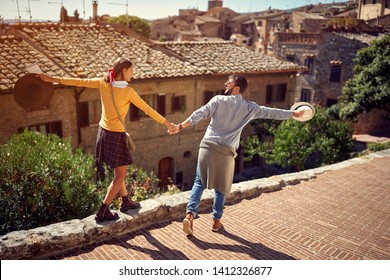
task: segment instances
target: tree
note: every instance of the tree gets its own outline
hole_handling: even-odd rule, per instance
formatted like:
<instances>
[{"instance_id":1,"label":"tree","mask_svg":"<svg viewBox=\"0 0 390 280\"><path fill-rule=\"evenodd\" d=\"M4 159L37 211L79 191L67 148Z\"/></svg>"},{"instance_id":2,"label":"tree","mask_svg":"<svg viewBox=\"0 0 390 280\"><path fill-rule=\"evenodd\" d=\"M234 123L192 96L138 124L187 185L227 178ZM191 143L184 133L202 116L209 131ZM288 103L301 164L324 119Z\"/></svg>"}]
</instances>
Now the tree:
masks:
<instances>
[{"instance_id":1,"label":"tree","mask_svg":"<svg viewBox=\"0 0 390 280\"><path fill-rule=\"evenodd\" d=\"M131 29L141 35L148 38L150 37L151 29L147 21L143 19L137 17L135 16L121 15L118 17L113 17L109 19L108 20L109 23L114 23L126 25Z\"/></svg>"},{"instance_id":2,"label":"tree","mask_svg":"<svg viewBox=\"0 0 390 280\"><path fill-rule=\"evenodd\" d=\"M273 141L264 142L260 141L259 135L252 136L245 141L244 148L246 156L245 160L251 160L255 154L264 158L268 164L277 164L289 172L293 169L298 170L302 170L308 167L316 167L325 164L330 164L351 158L354 148L352 137L353 130L351 126L340 121L332 118L324 108L316 107L316 114L313 119L307 122L298 122L294 120L283 121L277 126L270 125L265 122L264 127L273 137Z\"/></svg>"},{"instance_id":3,"label":"tree","mask_svg":"<svg viewBox=\"0 0 390 280\"><path fill-rule=\"evenodd\" d=\"M356 120L359 113L368 112L374 109L383 109L386 113L386 118L390 117L390 35L388 35L383 38L374 40L368 47L359 50L355 59L354 74L353 78L347 81L342 91L339 105L340 115L341 119Z\"/></svg>"}]
</instances>

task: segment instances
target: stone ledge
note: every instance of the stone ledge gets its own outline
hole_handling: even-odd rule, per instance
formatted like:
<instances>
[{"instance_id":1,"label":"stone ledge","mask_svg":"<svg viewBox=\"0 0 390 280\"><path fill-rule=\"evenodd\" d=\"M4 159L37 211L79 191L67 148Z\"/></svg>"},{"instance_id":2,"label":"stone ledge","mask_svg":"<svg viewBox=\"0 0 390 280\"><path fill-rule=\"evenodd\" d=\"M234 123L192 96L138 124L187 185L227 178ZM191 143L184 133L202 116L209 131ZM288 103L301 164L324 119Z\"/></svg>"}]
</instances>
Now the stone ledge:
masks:
<instances>
[{"instance_id":1,"label":"stone ledge","mask_svg":"<svg viewBox=\"0 0 390 280\"><path fill-rule=\"evenodd\" d=\"M173 220L184 216L187 203L190 195L190 191L143 201L140 209L130 210L126 213L119 213L120 219L114 222L96 223L93 215L80 220L76 219L29 230L11 232L0 237L0 256L1 260L10 259L43 259L75 248L129 233L165 220ZM386 157L390 156L390 149L335 164L305 171L275 176L233 184L231 193L226 198L226 202L238 202L243 199L260 195L261 193L272 192L316 178L320 174L334 170L341 169L356 164L363 164L375 158ZM205 190L201 202L201 210L207 210L212 208L214 194L213 190Z\"/></svg>"}]
</instances>

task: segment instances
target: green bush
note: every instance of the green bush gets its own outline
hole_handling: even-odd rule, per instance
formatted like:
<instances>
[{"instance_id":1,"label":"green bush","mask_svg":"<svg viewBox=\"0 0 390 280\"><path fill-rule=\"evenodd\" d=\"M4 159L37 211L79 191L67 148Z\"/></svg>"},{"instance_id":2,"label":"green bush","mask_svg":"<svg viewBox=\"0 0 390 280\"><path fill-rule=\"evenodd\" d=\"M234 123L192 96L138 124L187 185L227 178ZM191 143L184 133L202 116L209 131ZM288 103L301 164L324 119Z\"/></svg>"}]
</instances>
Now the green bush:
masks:
<instances>
[{"instance_id":1,"label":"green bush","mask_svg":"<svg viewBox=\"0 0 390 280\"><path fill-rule=\"evenodd\" d=\"M25 131L21 134L15 135L4 145L0 146L0 197L1 201L0 208L2 218L0 228L0 235L13 231L30 229L72 219L81 219L95 213L105 196L108 187L113 179L113 170L102 164L97 170L93 156L86 154L80 149L72 150L70 139L62 139L52 133L46 136L36 132ZM153 173L149 173L131 164L128 169L126 180L127 188L133 199L139 201L158 196L164 193L158 187L159 180ZM168 187L168 193L176 193L181 191L173 184ZM114 208L118 209L121 203L120 196L112 202Z\"/></svg>"},{"instance_id":2,"label":"green bush","mask_svg":"<svg viewBox=\"0 0 390 280\"><path fill-rule=\"evenodd\" d=\"M128 193L132 196L132 200L136 201L140 201L148 199L154 198L161 195L167 195L180 192L180 189L175 185L173 183L168 186L168 190L165 192L158 187L159 180L153 172L148 172L134 165L130 165L127 171L126 180L126 186ZM97 182L102 190L105 186L107 188L113 179L114 174L112 169L108 168L104 163L102 167L104 171L103 181ZM113 201L112 205L114 209L119 209L121 201L120 195L118 198Z\"/></svg>"},{"instance_id":3,"label":"green bush","mask_svg":"<svg viewBox=\"0 0 390 280\"><path fill-rule=\"evenodd\" d=\"M390 149L390 140L389 142L379 143L369 143L367 146L370 151L374 152L383 150L388 149Z\"/></svg>"},{"instance_id":4,"label":"green bush","mask_svg":"<svg viewBox=\"0 0 390 280\"><path fill-rule=\"evenodd\" d=\"M336 120L324 109L317 106L315 116L310 121L304 122L300 122L293 120L288 120L284 121L279 124L274 122L263 122L261 129L266 131L266 135L273 135L272 141L262 141L261 135L252 136L245 140L244 144L245 156L245 160L251 160L256 155L265 159L267 164L276 164L290 172L293 170L301 170L334 163L348 159L353 156L354 148L352 136L353 130L350 124ZM257 128L261 123L255 123L257 131L262 131Z\"/></svg>"},{"instance_id":5,"label":"green bush","mask_svg":"<svg viewBox=\"0 0 390 280\"><path fill-rule=\"evenodd\" d=\"M97 191L93 173L93 157L84 154L80 148L72 152L70 140L64 140L55 135L45 136L36 132L26 131L21 134L15 135L4 145L0 147L0 196L1 200L0 209L2 220L0 228L0 235L11 231L28 229L77 218L83 218L94 212L100 203L101 197Z\"/></svg>"}]
</instances>

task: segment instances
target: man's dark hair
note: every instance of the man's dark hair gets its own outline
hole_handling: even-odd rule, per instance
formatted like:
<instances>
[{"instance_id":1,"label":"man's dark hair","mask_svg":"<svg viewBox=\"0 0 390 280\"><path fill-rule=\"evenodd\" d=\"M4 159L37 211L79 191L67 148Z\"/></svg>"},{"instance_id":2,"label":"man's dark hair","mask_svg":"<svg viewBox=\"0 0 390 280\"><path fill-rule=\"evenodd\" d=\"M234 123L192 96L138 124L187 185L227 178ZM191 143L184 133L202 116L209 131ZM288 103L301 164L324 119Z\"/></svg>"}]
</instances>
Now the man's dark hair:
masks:
<instances>
[{"instance_id":1,"label":"man's dark hair","mask_svg":"<svg viewBox=\"0 0 390 280\"><path fill-rule=\"evenodd\" d=\"M247 79L243 76L235 74L234 74L230 76L229 79L233 79L235 82L235 86L241 87L240 88L240 93L244 93L246 91L248 84L248 83Z\"/></svg>"}]
</instances>

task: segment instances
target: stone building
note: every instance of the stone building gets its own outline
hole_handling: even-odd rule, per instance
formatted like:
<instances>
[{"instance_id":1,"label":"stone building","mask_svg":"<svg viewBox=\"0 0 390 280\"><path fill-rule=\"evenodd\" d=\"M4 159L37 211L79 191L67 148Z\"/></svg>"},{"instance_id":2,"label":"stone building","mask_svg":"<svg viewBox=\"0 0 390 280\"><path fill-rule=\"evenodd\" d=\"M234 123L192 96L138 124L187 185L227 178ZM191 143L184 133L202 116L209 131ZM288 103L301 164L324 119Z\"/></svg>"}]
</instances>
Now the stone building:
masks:
<instances>
[{"instance_id":1,"label":"stone building","mask_svg":"<svg viewBox=\"0 0 390 280\"><path fill-rule=\"evenodd\" d=\"M359 0L357 12L357 18L366 21L369 25L381 30L389 32L390 30L390 0L376 0L378 1L370 0Z\"/></svg>"},{"instance_id":2,"label":"stone building","mask_svg":"<svg viewBox=\"0 0 390 280\"><path fill-rule=\"evenodd\" d=\"M126 56L131 58L135 64L134 76L131 85L144 100L172 122L181 122L195 110L206 103L213 96L224 91L224 83L230 73L241 73L247 76L250 83L245 98L253 100L262 105L289 108L294 100L296 73L303 70L303 66L268 56L257 54L247 48L238 46L231 42L187 42L155 44L119 33L109 26L72 24L36 23L26 23L7 27L7 34L0 37L1 58L0 69L0 144L4 143L10 136L27 128L45 133L55 133L65 138L70 138L74 147L82 146L86 153L93 154L101 108L99 92L95 89L70 87L61 85L55 85L55 92L48 108L29 111L19 106L15 101L13 95L13 87L16 81L26 73L26 66L35 62L49 75L88 78L102 77L115 59L119 56ZM190 186L195 174L198 146L208 122L200 123L178 135L169 136L163 127L143 114L132 105L126 121L127 126L137 145L137 149L133 154L135 164L148 171L153 171L165 185L170 177L178 186ZM242 158L238 156L237 173L243 169ZM251 131L249 127L243 135L248 135Z\"/></svg>"},{"instance_id":3,"label":"stone building","mask_svg":"<svg viewBox=\"0 0 390 280\"><path fill-rule=\"evenodd\" d=\"M321 32L315 33L280 33L276 34L276 40L274 46L276 55L287 60L302 64L306 66L308 71L300 73L297 82L296 101L305 101L317 104L324 107L329 107L337 102L346 81L352 77L353 73L354 59L358 50L367 46L369 42L378 37L366 34L361 34L336 32L321 30Z\"/></svg>"},{"instance_id":4,"label":"stone building","mask_svg":"<svg viewBox=\"0 0 390 280\"><path fill-rule=\"evenodd\" d=\"M369 20L379 18L390 14L390 1L388 0L358 0L358 18L364 20Z\"/></svg>"}]
</instances>

